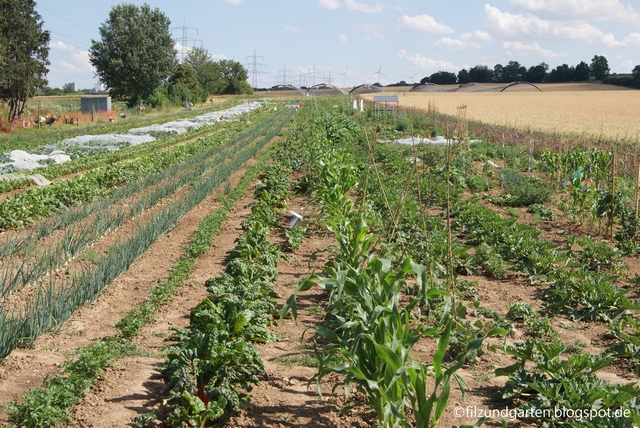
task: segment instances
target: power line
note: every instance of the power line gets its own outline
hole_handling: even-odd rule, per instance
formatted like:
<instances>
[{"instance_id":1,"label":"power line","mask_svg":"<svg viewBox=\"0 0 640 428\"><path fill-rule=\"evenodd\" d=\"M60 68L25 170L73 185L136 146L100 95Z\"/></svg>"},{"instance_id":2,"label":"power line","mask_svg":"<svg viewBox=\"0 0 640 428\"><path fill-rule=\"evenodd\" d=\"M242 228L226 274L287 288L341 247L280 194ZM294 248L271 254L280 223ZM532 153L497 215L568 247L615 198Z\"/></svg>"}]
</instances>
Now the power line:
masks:
<instances>
[{"instance_id":1,"label":"power line","mask_svg":"<svg viewBox=\"0 0 640 428\"><path fill-rule=\"evenodd\" d=\"M257 75L266 75L268 72L259 70L262 67L266 67L266 64L258 62L258 58L259 59L264 62L264 57L256 55L256 51L254 48L254 55L245 57L248 61L250 58L253 62L247 63L248 70L252 77L252 86L255 90L257 87Z\"/></svg>"},{"instance_id":2,"label":"power line","mask_svg":"<svg viewBox=\"0 0 640 428\"><path fill-rule=\"evenodd\" d=\"M91 43L88 40L76 37L70 36L67 35L53 30L46 30L48 31L55 34L71 39L87 43Z\"/></svg>"},{"instance_id":3,"label":"power line","mask_svg":"<svg viewBox=\"0 0 640 428\"><path fill-rule=\"evenodd\" d=\"M177 29L182 29L182 36L180 40L182 48L181 57L181 62L184 62L185 50L186 52L188 41L194 41L192 42L198 41L203 42L199 39L187 38L187 31L195 29L197 34L199 35L198 28L194 27L190 27L186 26L186 15L183 19L183 27L175 27L170 30Z\"/></svg>"},{"instance_id":4,"label":"power line","mask_svg":"<svg viewBox=\"0 0 640 428\"><path fill-rule=\"evenodd\" d=\"M54 15L55 15L82 28L95 32L97 30L94 28L90 28L86 27L83 25L73 21L39 4L38 7L43 9Z\"/></svg>"},{"instance_id":5,"label":"power line","mask_svg":"<svg viewBox=\"0 0 640 428\"><path fill-rule=\"evenodd\" d=\"M286 65L285 65L283 70L279 70L278 79L281 75L282 72L282 85L287 85L289 80L287 76L288 72L290 75L291 71L287 70L286 69Z\"/></svg>"}]
</instances>

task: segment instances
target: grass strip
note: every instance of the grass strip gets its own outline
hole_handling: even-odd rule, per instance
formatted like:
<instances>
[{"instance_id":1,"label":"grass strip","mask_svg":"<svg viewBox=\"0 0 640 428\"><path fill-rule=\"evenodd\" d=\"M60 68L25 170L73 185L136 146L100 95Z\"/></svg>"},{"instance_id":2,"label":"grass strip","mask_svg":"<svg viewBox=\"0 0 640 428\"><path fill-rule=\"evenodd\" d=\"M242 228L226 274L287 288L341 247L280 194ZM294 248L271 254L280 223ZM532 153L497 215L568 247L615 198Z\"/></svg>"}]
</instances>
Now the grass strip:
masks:
<instances>
[{"instance_id":1,"label":"grass strip","mask_svg":"<svg viewBox=\"0 0 640 428\"><path fill-rule=\"evenodd\" d=\"M260 156L260 161L249 169L235 188L224 197L223 206L201 221L190 242L185 248L183 256L175 264L166 280L152 289L147 300L136 309L126 314L117 325L118 331L123 337L110 337L79 349L77 361L64 364L64 375L45 379L43 387L30 389L22 397L24 402L20 404L11 403L4 409L10 416L10 420L16 427L41 428L60 425L66 422L73 423L70 413L71 408L83 398L101 373L120 358L139 353L136 347L129 340L137 335L143 326L154 319L154 313L170 300L176 290L181 287L194 269L196 260L210 248L220 230L221 225L226 219L230 210L242 196L268 160L268 151Z\"/></svg>"}]
</instances>

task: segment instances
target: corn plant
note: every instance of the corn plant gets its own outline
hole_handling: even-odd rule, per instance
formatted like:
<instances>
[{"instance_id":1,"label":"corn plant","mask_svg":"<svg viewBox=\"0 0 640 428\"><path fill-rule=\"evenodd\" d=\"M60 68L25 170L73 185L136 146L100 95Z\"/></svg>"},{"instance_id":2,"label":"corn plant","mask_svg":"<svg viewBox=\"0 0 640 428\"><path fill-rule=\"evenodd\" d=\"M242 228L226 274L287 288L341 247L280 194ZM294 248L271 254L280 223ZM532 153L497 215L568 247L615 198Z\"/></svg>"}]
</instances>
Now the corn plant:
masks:
<instances>
[{"instance_id":1,"label":"corn plant","mask_svg":"<svg viewBox=\"0 0 640 428\"><path fill-rule=\"evenodd\" d=\"M303 281L283 308L282 315L291 310L296 317L295 295L318 285L329 292L330 319L326 325L314 328L316 335L330 342L323 355L316 345L319 367L316 379L319 388L322 378L330 373L340 373L345 375L343 383L347 395L354 386L366 395L368 406L376 412L382 427L409 426L406 417L406 410L412 405L414 413L421 413L419 426L433 427L444 411L450 391L450 383L452 376L463 386L461 380L454 375L470 354L481 346L484 337L472 339L460 354L456 363L445 371L441 369L441 363L449 346L453 321L444 313L444 332L439 328L411 322L412 312L425 297L411 299L410 303L401 307L401 297L406 275L418 273L421 282L426 271L423 266L413 264L409 259L405 260L398 271L392 271L390 260L373 258L362 270L352 267L338 273L332 278L311 277ZM439 337L438 351L431 365L419 364L411 359L410 352L414 344L423 337ZM435 376L436 384L432 393L427 397L425 387L426 377ZM442 296L443 290L434 289L426 291L429 297ZM504 333L503 329L496 329L488 334Z\"/></svg>"}]
</instances>

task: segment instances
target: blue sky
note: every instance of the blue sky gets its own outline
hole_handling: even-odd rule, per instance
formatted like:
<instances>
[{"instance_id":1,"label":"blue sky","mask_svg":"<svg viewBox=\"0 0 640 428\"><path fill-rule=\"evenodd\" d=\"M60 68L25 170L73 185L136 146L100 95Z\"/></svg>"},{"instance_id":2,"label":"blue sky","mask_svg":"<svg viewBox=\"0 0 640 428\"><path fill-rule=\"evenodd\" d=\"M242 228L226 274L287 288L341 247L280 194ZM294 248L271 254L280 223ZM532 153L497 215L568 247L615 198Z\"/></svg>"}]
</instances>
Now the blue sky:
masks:
<instances>
[{"instance_id":1,"label":"blue sky","mask_svg":"<svg viewBox=\"0 0 640 428\"><path fill-rule=\"evenodd\" d=\"M277 1L257 0L152 0L147 2L169 16L180 59L182 50L183 25L187 27L187 47L202 46L217 59L232 59L247 65L255 51L259 65L258 87L269 87L279 83L299 84L328 83L349 86L378 82L388 84L404 80L411 83L440 70L455 72L479 64L490 66L514 60L528 67L544 61L552 68L564 63L575 65L581 61L590 62L595 54L607 57L612 72L627 73L640 61L640 0L418 0L281 0ZM112 6L121 3L116 1L57 0L53 2L39 0L36 7L51 34L49 86L59 87L74 81L79 88L91 88L98 81L88 60L88 50L92 39L99 39L98 28L107 18ZM139 5L145 2L129 1Z\"/></svg>"}]
</instances>

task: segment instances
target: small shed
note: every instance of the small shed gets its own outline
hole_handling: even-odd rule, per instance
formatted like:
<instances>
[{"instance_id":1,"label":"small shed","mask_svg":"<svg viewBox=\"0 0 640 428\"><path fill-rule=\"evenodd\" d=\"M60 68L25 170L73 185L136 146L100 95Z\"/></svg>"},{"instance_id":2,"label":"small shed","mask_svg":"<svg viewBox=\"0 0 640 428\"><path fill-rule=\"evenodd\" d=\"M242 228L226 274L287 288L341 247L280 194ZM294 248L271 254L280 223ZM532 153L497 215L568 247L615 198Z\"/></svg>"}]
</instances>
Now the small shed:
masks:
<instances>
[{"instance_id":1,"label":"small shed","mask_svg":"<svg viewBox=\"0 0 640 428\"><path fill-rule=\"evenodd\" d=\"M376 95L373 97L373 101L376 102L388 103L389 102L398 103L398 96L396 95Z\"/></svg>"},{"instance_id":2,"label":"small shed","mask_svg":"<svg viewBox=\"0 0 640 428\"><path fill-rule=\"evenodd\" d=\"M397 95L373 95L373 103L376 114L391 114L396 115L397 113L399 100Z\"/></svg>"},{"instance_id":3,"label":"small shed","mask_svg":"<svg viewBox=\"0 0 640 428\"><path fill-rule=\"evenodd\" d=\"M95 95L91 96L81 96L81 112L84 114L89 114L93 112L107 111L111 111L111 97L104 95Z\"/></svg>"}]
</instances>

